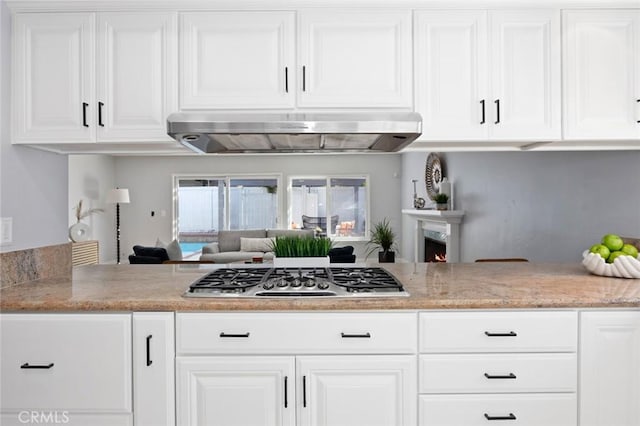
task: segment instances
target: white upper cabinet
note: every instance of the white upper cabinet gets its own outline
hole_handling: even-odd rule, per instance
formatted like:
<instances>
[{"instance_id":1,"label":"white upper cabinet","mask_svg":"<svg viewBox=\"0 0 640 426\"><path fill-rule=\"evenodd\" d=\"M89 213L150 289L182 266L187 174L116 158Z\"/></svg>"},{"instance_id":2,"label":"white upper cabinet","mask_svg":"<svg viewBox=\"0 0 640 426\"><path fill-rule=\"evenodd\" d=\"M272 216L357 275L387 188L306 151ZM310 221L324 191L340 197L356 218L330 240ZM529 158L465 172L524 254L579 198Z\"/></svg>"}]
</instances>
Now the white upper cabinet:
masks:
<instances>
[{"instance_id":1,"label":"white upper cabinet","mask_svg":"<svg viewBox=\"0 0 640 426\"><path fill-rule=\"evenodd\" d=\"M298 25L298 107L360 108L379 107L393 108L398 107L412 108L411 10L347 10L307 10L300 12Z\"/></svg>"},{"instance_id":2,"label":"white upper cabinet","mask_svg":"<svg viewBox=\"0 0 640 426\"><path fill-rule=\"evenodd\" d=\"M537 10L515 11L421 11L416 13L416 107L423 117L423 140L555 140L560 139L560 17L558 11Z\"/></svg>"},{"instance_id":3,"label":"white upper cabinet","mask_svg":"<svg viewBox=\"0 0 640 426\"><path fill-rule=\"evenodd\" d=\"M166 116L177 108L176 69L177 44L175 14L169 12L115 13L20 13L15 15L14 42L13 143L46 143L160 141L170 140L166 134Z\"/></svg>"},{"instance_id":4,"label":"white upper cabinet","mask_svg":"<svg viewBox=\"0 0 640 426\"><path fill-rule=\"evenodd\" d=\"M416 13L415 44L416 78L416 110L421 113L423 120L423 140L459 139L464 140L485 139L489 133L486 116L486 104L488 96L487 77L487 34L486 11L424 11Z\"/></svg>"},{"instance_id":5,"label":"white upper cabinet","mask_svg":"<svg viewBox=\"0 0 640 426\"><path fill-rule=\"evenodd\" d=\"M14 44L12 93L13 99L12 118L13 142L38 142L55 140L69 142L84 142L92 140L93 134L88 122L93 122L92 116L95 112L94 87L94 15L89 13L67 13L61 14L36 13L32 14L16 14L13 23L13 36Z\"/></svg>"},{"instance_id":6,"label":"white upper cabinet","mask_svg":"<svg viewBox=\"0 0 640 426\"><path fill-rule=\"evenodd\" d=\"M176 40L176 15L162 12L146 12L144 13L102 13L98 15L97 96L97 140L103 141L170 140L166 133L166 116L177 109L176 97L177 93Z\"/></svg>"},{"instance_id":7,"label":"white upper cabinet","mask_svg":"<svg viewBox=\"0 0 640 426\"><path fill-rule=\"evenodd\" d=\"M494 11L490 13L491 91L490 105L493 109L491 133L493 139L560 140L561 136L561 126L560 15L558 11L535 10L537 11Z\"/></svg>"},{"instance_id":8,"label":"white upper cabinet","mask_svg":"<svg viewBox=\"0 0 640 426\"><path fill-rule=\"evenodd\" d=\"M180 109L245 108L293 108L295 84L295 41L294 36L295 12L268 12L252 11L248 12L189 12L180 15Z\"/></svg>"},{"instance_id":9,"label":"white upper cabinet","mask_svg":"<svg viewBox=\"0 0 640 426\"><path fill-rule=\"evenodd\" d=\"M564 139L588 140L593 139L640 139L640 10L587 10L583 11L566 11L563 17L564 47Z\"/></svg>"}]
</instances>

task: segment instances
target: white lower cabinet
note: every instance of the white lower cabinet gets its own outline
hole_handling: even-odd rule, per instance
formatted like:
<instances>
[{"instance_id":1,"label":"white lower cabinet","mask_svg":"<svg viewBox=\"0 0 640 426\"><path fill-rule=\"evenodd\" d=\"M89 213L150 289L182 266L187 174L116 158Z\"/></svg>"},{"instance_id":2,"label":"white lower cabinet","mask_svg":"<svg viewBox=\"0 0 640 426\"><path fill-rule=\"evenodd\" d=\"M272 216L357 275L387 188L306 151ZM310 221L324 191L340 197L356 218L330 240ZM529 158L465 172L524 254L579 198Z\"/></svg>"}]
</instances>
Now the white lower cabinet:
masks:
<instances>
[{"instance_id":1,"label":"white lower cabinet","mask_svg":"<svg viewBox=\"0 0 640 426\"><path fill-rule=\"evenodd\" d=\"M466 312L420 312L419 399L419 426L483 425L493 421L511 421L515 424L535 426L577 426L577 311L504 311Z\"/></svg>"},{"instance_id":2,"label":"white lower cabinet","mask_svg":"<svg viewBox=\"0 0 640 426\"><path fill-rule=\"evenodd\" d=\"M177 423L182 426L213 425L309 425L340 426L361 425L374 426L378 425L411 426L416 424L417 400L416 352L417 348L416 313L388 313L264 313L176 314L176 330L177 354L176 361Z\"/></svg>"},{"instance_id":3,"label":"white lower cabinet","mask_svg":"<svg viewBox=\"0 0 640 426\"><path fill-rule=\"evenodd\" d=\"M498 423L515 424L522 426L564 426L576 424L576 396L573 392L566 394L477 394L455 395L420 395L419 408L421 426L485 426L493 421Z\"/></svg>"},{"instance_id":4,"label":"white lower cabinet","mask_svg":"<svg viewBox=\"0 0 640 426\"><path fill-rule=\"evenodd\" d=\"M247 425L282 426L295 425L295 365L293 357L264 356L224 357L179 357L176 362L178 406L177 425L206 425L210 426L235 425Z\"/></svg>"},{"instance_id":5,"label":"white lower cabinet","mask_svg":"<svg viewBox=\"0 0 640 426\"><path fill-rule=\"evenodd\" d=\"M135 312L133 316L133 402L134 426L167 426L175 424L175 383L174 362L175 358L174 319L174 312Z\"/></svg>"},{"instance_id":6,"label":"white lower cabinet","mask_svg":"<svg viewBox=\"0 0 640 426\"><path fill-rule=\"evenodd\" d=\"M581 327L580 332L580 422L580 426L640 426L640 310L634 311L604 311L582 312L580 318Z\"/></svg>"},{"instance_id":7,"label":"white lower cabinet","mask_svg":"<svg viewBox=\"0 0 640 426\"><path fill-rule=\"evenodd\" d=\"M125 425L132 423L132 413L131 314L4 314L0 316L1 346L1 396L2 424L17 424L32 423L50 423L55 422L82 425L102 424Z\"/></svg>"}]
</instances>

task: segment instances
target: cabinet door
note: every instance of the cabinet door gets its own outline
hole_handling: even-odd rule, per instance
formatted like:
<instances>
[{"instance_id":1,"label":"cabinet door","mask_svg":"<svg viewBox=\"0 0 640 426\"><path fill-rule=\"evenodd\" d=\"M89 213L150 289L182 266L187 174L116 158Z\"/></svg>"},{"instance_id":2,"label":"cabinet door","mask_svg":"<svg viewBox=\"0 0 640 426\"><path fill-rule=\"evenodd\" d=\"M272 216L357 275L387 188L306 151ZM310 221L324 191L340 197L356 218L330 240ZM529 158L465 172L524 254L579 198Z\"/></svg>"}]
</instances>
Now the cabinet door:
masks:
<instances>
[{"instance_id":1,"label":"cabinet door","mask_svg":"<svg viewBox=\"0 0 640 426\"><path fill-rule=\"evenodd\" d=\"M13 100L12 117L13 141L17 143L24 142L91 142L95 139L94 66L94 35L95 15L90 13L17 13L14 18L13 38L14 43L12 96Z\"/></svg>"},{"instance_id":2,"label":"cabinet door","mask_svg":"<svg viewBox=\"0 0 640 426\"><path fill-rule=\"evenodd\" d=\"M640 424L640 311L618 312L581 312L580 351L581 360L580 365L579 417L581 426L636 426Z\"/></svg>"},{"instance_id":3,"label":"cabinet door","mask_svg":"<svg viewBox=\"0 0 640 426\"><path fill-rule=\"evenodd\" d=\"M174 361L175 354L174 347L174 314L170 312L159 313L152 312L148 313L133 313L133 386L134 426L150 426L175 425L175 396Z\"/></svg>"},{"instance_id":4,"label":"cabinet door","mask_svg":"<svg viewBox=\"0 0 640 426\"><path fill-rule=\"evenodd\" d=\"M381 10L370 11L354 10L301 11L299 21L298 70L301 79L298 92L298 106L305 107L412 107L411 38L411 11Z\"/></svg>"},{"instance_id":5,"label":"cabinet door","mask_svg":"<svg viewBox=\"0 0 640 426\"><path fill-rule=\"evenodd\" d=\"M97 104L92 106L98 127L98 141L158 141L171 140L166 133L166 116L177 109L176 101L177 89L177 66L176 19L175 14L160 12L128 13L102 13L98 15Z\"/></svg>"},{"instance_id":6,"label":"cabinet door","mask_svg":"<svg viewBox=\"0 0 640 426\"><path fill-rule=\"evenodd\" d=\"M560 60L560 15L558 11L534 10L525 11L496 11L490 13L491 88L492 96L488 103L489 119L493 124L490 131L490 139L547 140L557 140L561 139Z\"/></svg>"},{"instance_id":7,"label":"cabinet door","mask_svg":"<svg viewBox=\"0 0 640 426\"><path fill-rule=\"evenodd\" d=\"M193 12L180 14L180 109L215 108L292 108L294 103L293 91L295 86L294 59L294 12Z\"/></svg>"},{"instance_id":8,"label":"cabinet door","mask_svg":"<svg viewBox=\"0 0 640 426\"><path fill-rule=\"evenodd\" d=\"M294 401L295 389L295 366L293 357L252 357L180 357L176 358L177 380L177 424L197 426L201 425L216 426L230 425L273 426L295 425L295 405Z\"/></svg>"},{"instance_id":9,"label":"cabinet door","mask_svg":"<svg viewBox=\"0 0 640 426\"><path fill-rule=\"evenodd\" d=\"M371 426L386 425L407 426L416 424L416 361L414 356L311 356L297 358L298 390L297 404L299 413L299 425L304 426L317 426L364 425Z\"/></svg>"},{"instance_id":10,"label":"cabinet door","mask_svg":"<svg viewBox=\"0 0 640 426\"><path fill-rule=\"evenodd\" d=\"M640 10L591 10L589 11L565 11L563 24L564 40L564 139L640 139L640 62Z\"/></svg>"},{"instance_id":11,"label":"cabinet door","mask_svg":"<svg viewBox=\"0 0 640 426\"><path fill-rule=\"evenodd\" d=\"M416 13L415 23L416 29L416 109L423 117L423 133L420 140L479 140L486 139L489 125L486 116L487 101L486 11L424 11Z\"/></svg>"}]
</instances>

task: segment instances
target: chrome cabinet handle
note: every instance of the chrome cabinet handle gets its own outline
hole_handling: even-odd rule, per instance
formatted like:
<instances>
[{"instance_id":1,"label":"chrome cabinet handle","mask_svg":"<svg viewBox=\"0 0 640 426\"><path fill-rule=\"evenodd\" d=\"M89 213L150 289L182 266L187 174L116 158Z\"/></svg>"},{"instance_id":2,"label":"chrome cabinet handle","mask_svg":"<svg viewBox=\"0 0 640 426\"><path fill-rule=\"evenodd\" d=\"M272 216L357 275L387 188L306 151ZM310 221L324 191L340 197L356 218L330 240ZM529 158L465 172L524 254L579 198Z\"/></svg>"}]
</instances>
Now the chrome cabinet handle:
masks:
<instances>
[{"instance_id":1,"label":"chrome cabinet handle","mask_svg":"<svg viewBox=\"0 0 640 426\"><path fill-rule=\"evenodd\" d=\"M50 363L45 365L30 365L29 363L25 363L20 366L21 369L51 369L54 365L54 363Z\"/></svg>"},{"instance_id":2,"label":"chrome cabinet handle","mask_svg":"<svg viewBox=\"0 0 640 426\"><path fill-rule=\"evenodd\" d=\"M250 334L249 332L241 334L233 334L229 333L221 332L219 336L221 338L247 338L251 335Z\"/></svg>"},{"instance_id":3,"label":"chrome cabinet handle","mask_svg":"<svg viewBox=\"0 0 640 426\"><path fill-rule=\"evenodd\" d=\"M342 338L371 338L371 334L369 332L362 334L349 334L342 332L341 335Z\"/></svg>"},{"instance_id":4,"label":"chrome cabinet handle","mask_svg":"<svg viewBox=\"0 0 640 426\"><path fill-rule=\"evenodd\" d=\"M497 115L496 120L494 124L499 124L500 122L500 100L498 99L493 102L496 104L496 111Z\"/></svg>"},{"instance_id":5,"label":"chrome cabinet handle","mask_svg":"<svg viewBox=\"0 0 640 426\"><path fill-rule=\"evenodd\" d=\"M495 333L487 331L485 331L484 334L489 337L516 337L517 335L517 333L510 331L507 333Z\"/></svg>"},{"instance_id":6,"label":"chrome cabinet handle","mask_svg":"<svg viewBox=\"0 0 640 426\"><path fill-rule=\"evenodd\" d=\"M153 361L151 360L150 351L150 341L152 337L152 335L148 335L146 338L146 365L149 366L151 365Z\"/></svg>"},{"instance_id":7,"label":"chrome cabinet handle","mask_svg":"<svg viewBox=\"0 0 640 426\"><path fill-rule=\"evenodd\" d=\"M485 124L485 101L484 99L480 101L481 106L481 110L482 118L480 124Z\"/></svg>"},{"instance_id":8,"label":"chrome cabinet handle","mask_svg":"<svg viewBox=\"0 0 640 426\"><path fill-rule=\"evenodd\" d=\"M490 416L489 414L485 413L484 412L484 417L488 420L516 420L516 416L512 413L508 413L510 414L507 416Z\"/></svg>"},{"instance_id":9,"label":"chrome cabinet handle","mask_svg":"<svg viewBox=\"0 0 640 426\"><path fill-rule=\"evenodd\" d=\"M507 375L491 375L487 373L484 373L484 376L488 379L515 379L517 378L515 374L511 373L510 373Z\"/></svg>"},{"instance_id":10,"label":"chrome cabinet handle","mask_svg":"<svg viewBox=\"0 0 640 426\"><path fill-rule=\"evenodd\" d=\"M83 126L85 127L89 127L88 123L87 122L87 108L89 105L90 104L84 102L82 103L83 107Z\"/></svg>"}]
</instances>

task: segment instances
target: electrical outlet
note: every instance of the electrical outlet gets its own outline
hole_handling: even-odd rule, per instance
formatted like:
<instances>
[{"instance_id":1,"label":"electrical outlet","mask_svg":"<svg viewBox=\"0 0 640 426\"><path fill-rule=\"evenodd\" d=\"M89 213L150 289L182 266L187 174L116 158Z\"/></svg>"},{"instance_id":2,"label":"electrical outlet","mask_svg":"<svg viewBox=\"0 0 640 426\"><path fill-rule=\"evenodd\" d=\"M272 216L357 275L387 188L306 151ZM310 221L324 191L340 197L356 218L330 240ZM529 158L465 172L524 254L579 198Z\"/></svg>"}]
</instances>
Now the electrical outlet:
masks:
<instances>
[{"instance_id":1,"label":"electrical outlet","mask_svg":"<svg viewBox=\"0 0 640 426\"><path fill-rule=\"evenodd\" d=\"M12 217L6 217L4 218L0 218L0 245L7 245L12 243Z\"/></svg>"}]
</instances>

